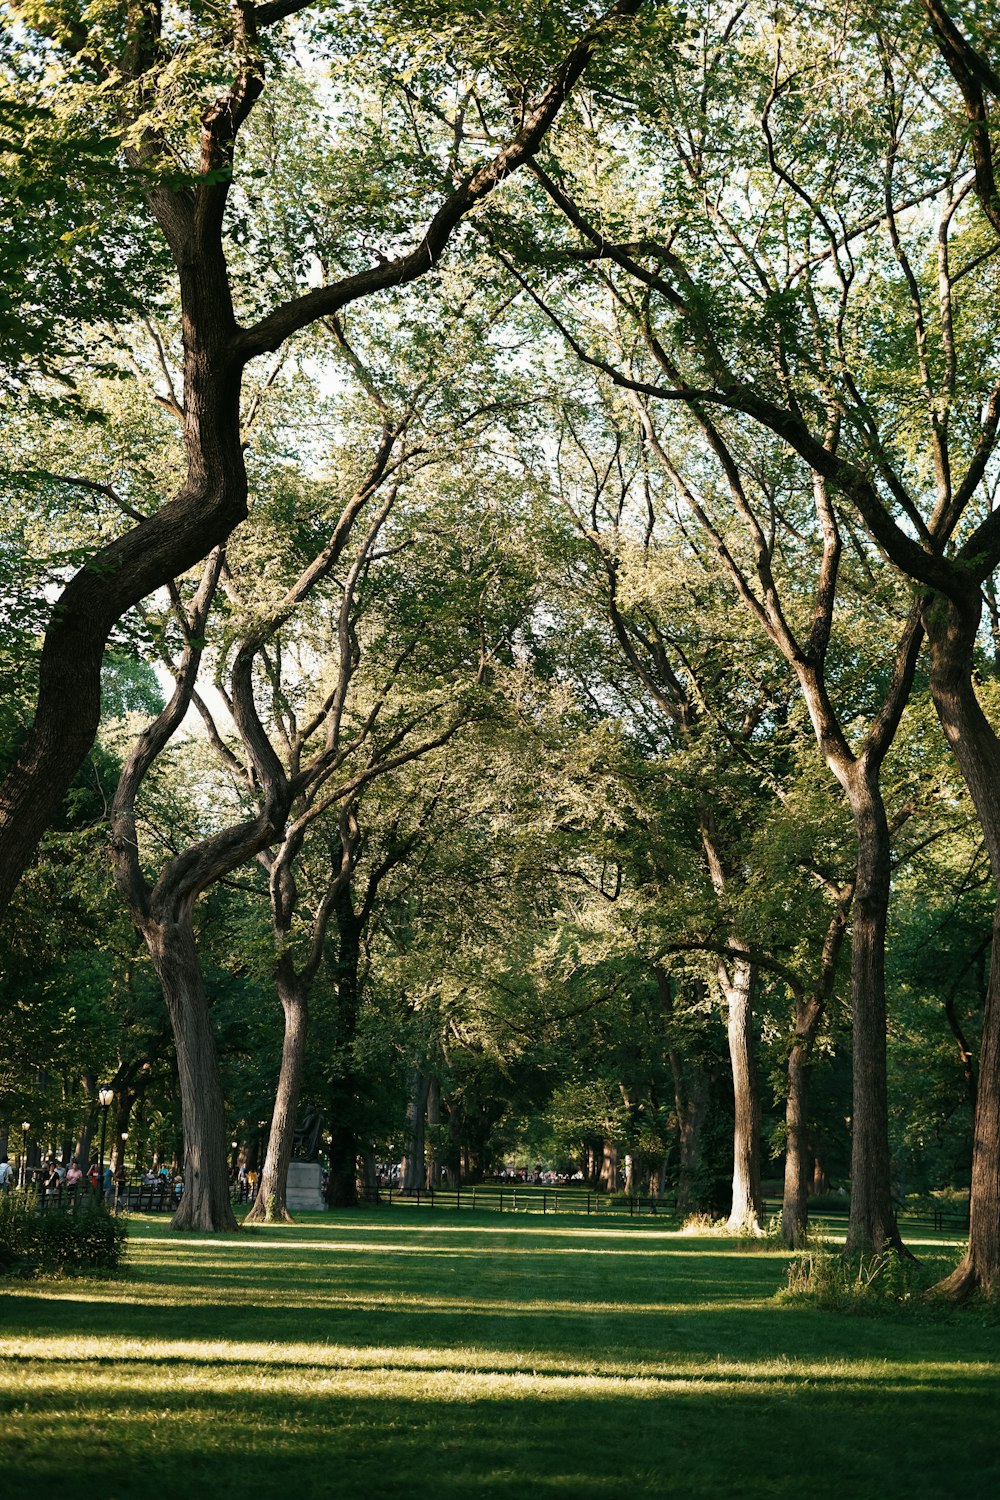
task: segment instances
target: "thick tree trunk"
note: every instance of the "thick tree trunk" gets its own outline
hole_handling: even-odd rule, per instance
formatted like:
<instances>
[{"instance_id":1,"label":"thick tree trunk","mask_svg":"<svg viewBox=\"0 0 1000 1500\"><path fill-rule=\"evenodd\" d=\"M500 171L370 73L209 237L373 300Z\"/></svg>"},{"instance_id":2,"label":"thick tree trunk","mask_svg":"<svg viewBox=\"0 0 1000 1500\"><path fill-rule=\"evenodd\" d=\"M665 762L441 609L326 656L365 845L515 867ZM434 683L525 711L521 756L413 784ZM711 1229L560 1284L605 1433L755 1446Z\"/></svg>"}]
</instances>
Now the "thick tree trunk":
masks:
<instances>
[{"instance_id":1,"label":"thick tree trunk","mask_svg":"<svg viewBox=\"0 0 1000 1500\"><path fill-rule=\"evenodd\" d=\"M171 1222L174 1228L210 1231L233 1230L237 1227L230 1200L227 1164L228 1136L215 1041L189 912L186 907L173 921L147 922L146 935L151 957L160 981L174 1037L180 1087L184 1141L184 1194Z\"/></svg>"},{"instance_id":2,"label":"thick tree trunk","mask_svg":"<svg viewBox=\"0 0 1000 1500\"><path fill-rule=\"evenodd\" d=\"M853 1115L852 1119L851 1201L845 1253L881 1252L888 1247L905 1254L892 1205L888 1117L886 1047L885 938L890 889L890 835L878 780L863 761L856 762L845 782L855 828L857 856L851 954Z\"/></svg>"},{"instance_id":3,"label":"thick tree trunk","mask_svg":"<svg viewBox=\"0 0 1000 1500\"><path fill-rule=\"evenodd\" d=\"M378 1177L375 1151L369 1143L360 1153L361 1169L361 1189L364 1200L370 1202L374 1200L378 1190Z\"/></svg>"},{"instance_id":4,"label":"thick tree trunk","mask_svg":"<svg viewBox=\"0 0 1000 1500\"><path fill-rule=\"evenodd\" d=\"M357 1180L358 1137L354 1127L349 1121L343 1120L330 1128L330 1166L328 1175L326 1199L330 1208L350 1208L358 1205Z\"/></svg>"},{"instance_id":5,"label":"thick tree trunk","mask_svg":"<svg viewBox=\"0 0 1000 1500\"><path fill-rule=\"evenodd\" d=\"M420 1070L414 1070L411 1081L410 1096L407 1111L407 1143L404 1155L401 1190L405 1196L424 1190L426 1184L425 1137L426 1107L430 1084L428 1076Z\"/></svg>"},{"instance_id":6,"label":"thick tree trunk","mask_svg":"<svg viewBox=\"0 0 1000 1500\"><path fill-rule=\"evenodd\" d=\"M701 1208L698 1187L702 1164L702 1127L707 1114L709 1097L708 1079L701 1068L689 1069L686 1092L680 1079L680 1070L675 1064L675 1055L671 1052L671 1065L674 1072L675 1094L675 1107L678 1131L679 1163L677 1193L677 1210L681 1215L689 1214Z\"/></svg>"},{"instance_id":7,"label":"thick tree trunk","mask_svg":"<svg viewBox=\"0 0 1000 1500\"><path fill-rule=\"evenodd\" d=\"M266 1155L256 1198L247 1216L246 1222L292 1222L286 1203L288 1173L293 1151L295 1128L305 1055L308 1020L307 998L289 955L286 951L280 955L275 970L275 982L284 1017L284 1032L281 1061Z\"/></svg>"},{"instance_id":8,"label":"thick tree trunk","mask_svg":"<svg viewBox=\"0 0 1000 1500\"><path fill-rule=\"evenodd\" d=\"M37 706L33 724L14 765L0 784L0 915L4 912L21 876L93 742L100 718L101 672L107 636L127 610L208 555L246 515L247 488L239 418L242 367L233 357L231 341L236 329L222 254L180 268L185 338L185 437L188 455L188 476L176 497L91 558L66 587L53 608L41 655Z\"/></svg>"},{"instance_id":9,"label":"thick tree trunk","mask_svg":"<svg viewBox=\"0 0 1000 1500\"><path fill-rule=\"evenodd\" d=\"M597 1187L600 1192L615 1193L619 1190L619 1151L617 1145L609 1140L604 1140L602 1144L601 1155L597 1171Z\"/></svg>"},{"instance_id":10,"label":"thick tree trunk","mask_svg":"<svg viewBox=\"0 0 1000 1500\"><path fill-rule=\"evenodd\" d=\"M754 1055L752 1002L755 974L752 964L741 958L734 961L730 970L720 965L719 975L728 1010L728 1038L734 1097L734 1131L732 1205L727 1227L733 1233L762 1233L762 1205L760 1191L760 1105L756 1085Z\"/></svg>"},{"instance_id":11,"label":"thick tree trunk","mask_svg":"<svg viewBox=\"0 0 1000 1500\"><path fill-rule=\"evenodd\" d=\"M951 605L936 600L924 617L931 647L931 691L939 718L973 800L987 846L995 885L1000 889L1000 741L984 715L975 694L972 675L981 601L977 589L970 597L962 615ZM970 1200L970 1227L968 1248L956 1271L936 1288L941 1293L959 1301L979 1288L993 1295L1000 1290L1000 900L994 910L992 956L983 1019L976 1101Z\"/></svg>"}]
</instances>

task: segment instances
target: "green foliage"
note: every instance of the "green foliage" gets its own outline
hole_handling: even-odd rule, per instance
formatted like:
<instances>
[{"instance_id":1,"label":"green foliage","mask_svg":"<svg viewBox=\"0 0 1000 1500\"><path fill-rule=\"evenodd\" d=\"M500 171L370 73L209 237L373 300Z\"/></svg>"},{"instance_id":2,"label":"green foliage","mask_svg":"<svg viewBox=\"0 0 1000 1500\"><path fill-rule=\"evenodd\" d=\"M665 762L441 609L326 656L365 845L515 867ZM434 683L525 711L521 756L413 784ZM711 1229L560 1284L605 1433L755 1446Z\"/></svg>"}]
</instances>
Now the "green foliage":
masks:
<instances>
[{"instance_id":1,"label":"green foliage","mask_svg":"<svg viewBox=\"0 0 1000 1500\"><path fill-rule=\"evenodd\" d=\"M118 1270L127 1250L127 1226L124 1219L114 1216L94 1195L81 1192L73 1212L48 1205L43 1212L34 1192L15 1191L0 1195L0 1270L6 1269L18 1275L90 1272L98 1270Z\"/></svg>"},{"instance_id":2,"label":"green foliage","mask_svg":"<svg viewBox=\"0 0 1000 1500\"><path fill-rule=\"evenodd\" d=\"M874 1315L893 1309L914 1306L930 1288L952 1268L952 1262L937 1256L918 1261L889 1250L876 1254L847 1257L833 1249L816 1247L789 1263L787 1285L781 1297L791 1302L804 1301L826 1310Z\"/></svg>"}]
</instances>

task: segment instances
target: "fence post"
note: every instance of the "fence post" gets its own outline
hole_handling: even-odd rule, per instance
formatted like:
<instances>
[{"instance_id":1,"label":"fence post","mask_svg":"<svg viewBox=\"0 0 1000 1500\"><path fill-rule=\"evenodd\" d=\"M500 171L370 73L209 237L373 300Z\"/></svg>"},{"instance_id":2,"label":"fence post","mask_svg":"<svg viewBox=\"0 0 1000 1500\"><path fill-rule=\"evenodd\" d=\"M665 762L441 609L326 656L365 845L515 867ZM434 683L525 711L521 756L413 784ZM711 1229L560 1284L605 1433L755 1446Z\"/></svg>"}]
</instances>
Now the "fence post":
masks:
<instances>
[{"instance_id":1,"label":"fence post","mask_svg":"<svg viewBox=\"0 0 1000 1500\"><path fill-rule=\"evenodd\" d=\"M635 1201L634 1197L629 1196L629 1212L630 1218L634 1216L634 1209Z\"/></svg>"},{"instance_id":2,"label":"fence post","mask_svg":"<svg viewBox=\"0 0 1000 1500\"><path fill-rule=\"evenodd\" d=\"M546 1211L546 1206L547 1194L543 1189L543 1217Z\"/></svg>"},{"instance_id":3,"label":"fence post","mask_svg":"<svg viewBox=\"0 0 1000 1500\"><path fill-rule=\"evenodd\" d=\"M500 1193L499 1206L499 1210L502 1215L503 1209L503 1190L501 1187Z\"/></svg>"},{"instance_id":4,"label":"fence post","mask_svg":"<svg viewBox=\"0 0 1000 1500\"><path fill-rule=\"evenodd\" d=\"M587 1197L587 1213L589 1217L591 1210L591 1195L588 1190Z\"/></svg>"}]
</instances>

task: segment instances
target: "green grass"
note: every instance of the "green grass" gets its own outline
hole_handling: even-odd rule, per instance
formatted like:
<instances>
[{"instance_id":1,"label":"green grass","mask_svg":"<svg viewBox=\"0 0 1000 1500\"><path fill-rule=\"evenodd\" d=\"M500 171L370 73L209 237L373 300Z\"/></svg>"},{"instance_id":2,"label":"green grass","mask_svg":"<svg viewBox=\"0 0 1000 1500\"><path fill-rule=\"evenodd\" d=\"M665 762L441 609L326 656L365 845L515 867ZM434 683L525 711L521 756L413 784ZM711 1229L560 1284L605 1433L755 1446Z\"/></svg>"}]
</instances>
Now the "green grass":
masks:
<instances>
[{"instance_id":1,"label":"green grass","mask_svg":"<svg viewBox=\"0 0 1000 1500\"><path fill-rule=\"evenodd\" d=\"M135 1218L128 1269L112 1278L2 1284L0 1303L0 1495L71 1500L167 1500L175 1495L343 1500L576 1497L804 1496L816 1500L1000 1496L1000 1331L995 1320L973 1313L850 1317L775 1299L788 1261L736 1240L680 1237L653 1220L589 1222L576 1217L375 1212L305 1217L298 1225L219 1238L171 1235L162 1221Z\"/></svg>"}]
</instances>

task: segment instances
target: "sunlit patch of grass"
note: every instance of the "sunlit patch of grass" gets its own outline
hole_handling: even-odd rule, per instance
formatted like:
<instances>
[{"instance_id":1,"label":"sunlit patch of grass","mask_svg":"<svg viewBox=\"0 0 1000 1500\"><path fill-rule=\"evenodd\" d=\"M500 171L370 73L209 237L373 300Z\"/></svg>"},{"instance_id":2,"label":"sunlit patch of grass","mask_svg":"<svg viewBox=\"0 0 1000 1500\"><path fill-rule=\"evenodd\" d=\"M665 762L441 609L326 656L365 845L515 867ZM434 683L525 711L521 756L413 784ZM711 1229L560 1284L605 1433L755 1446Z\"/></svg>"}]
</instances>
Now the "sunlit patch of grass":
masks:
<instances>
[{"instance_id":1,"label":"sunlit patch of grass","mask_svg":"<svg viewBox=\"0 0 1000 1500\"><path fill-rule=\"evenodd\" d=\"M775 1300L788 1262L736 1240L685 1241L653 1224L598 1226L551 1218L500 1222L496 1215L387 1218L357 1213L228 1237L173 1236L154 1220L134 1222L129 1270L115 1279L8 1286L0 1295L0 1484L5 1494L80 1500L159 1500L156 1491L293 1500L488 1496L516 1500L538 1497L797 1495L804 1486L821 1500L1000 1494L1000 1467L992 1427L1000 1386L995 1329L963 1317L862 1322Z\"/></svg>"}]
</instances>

